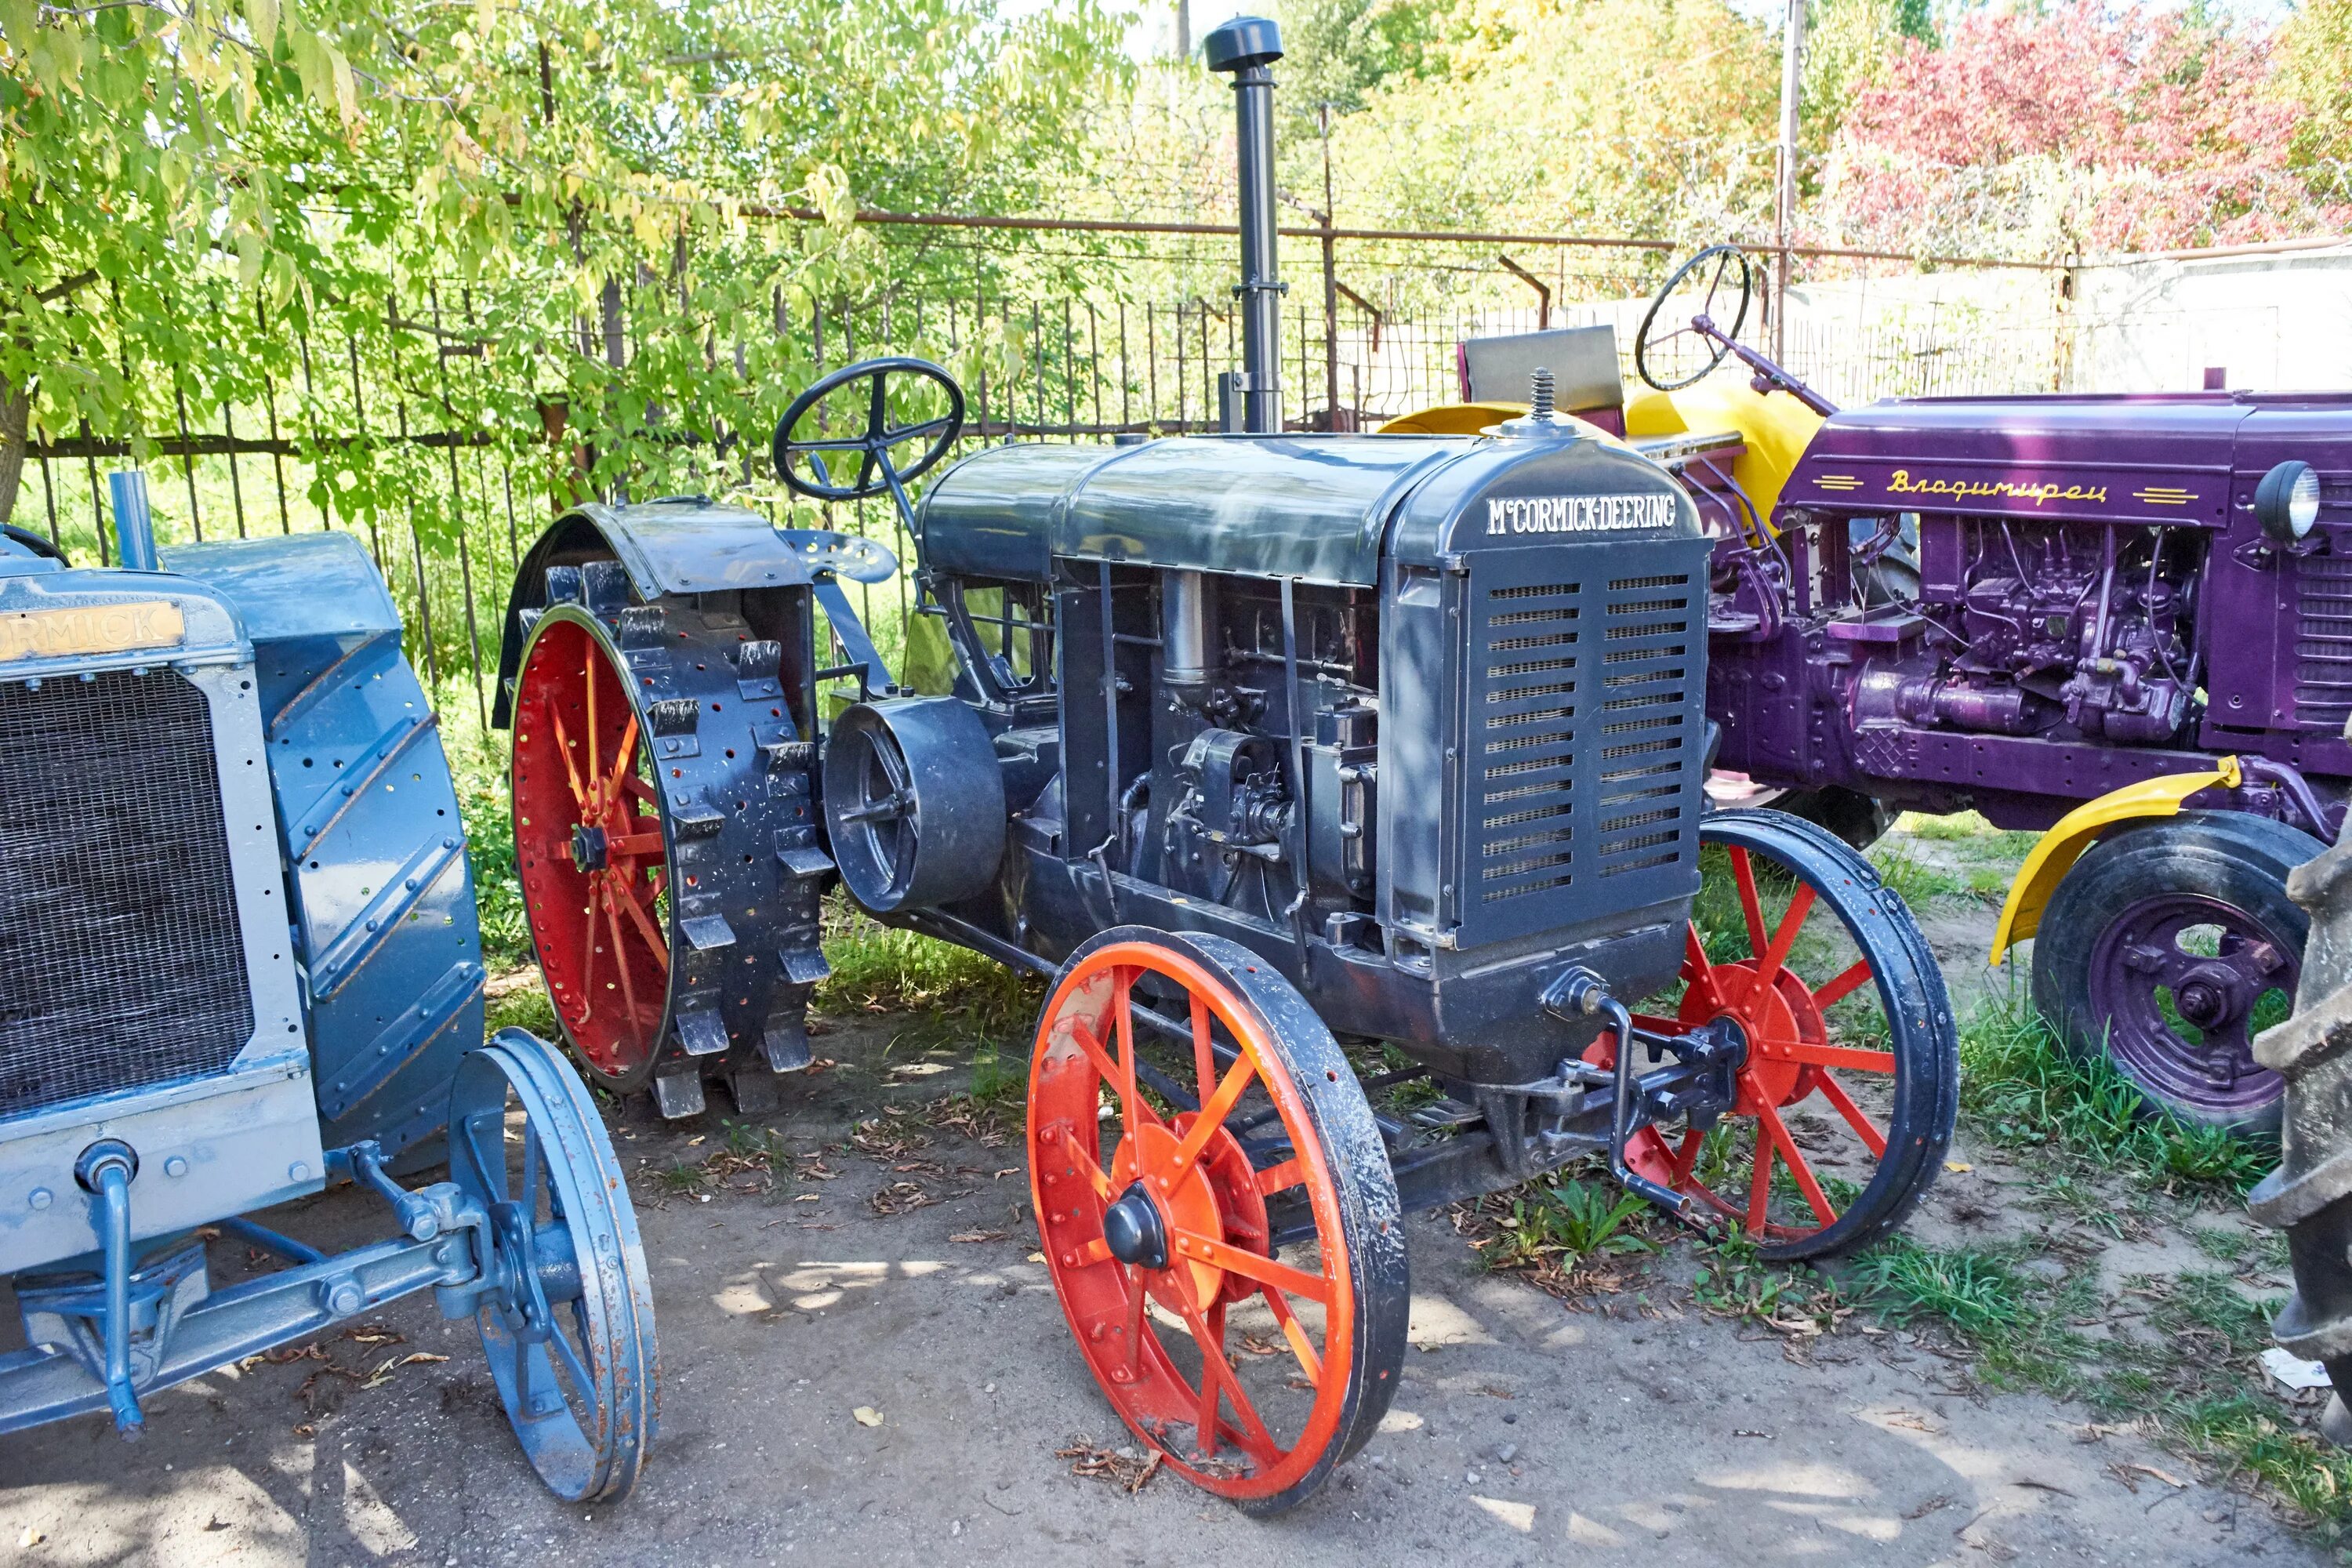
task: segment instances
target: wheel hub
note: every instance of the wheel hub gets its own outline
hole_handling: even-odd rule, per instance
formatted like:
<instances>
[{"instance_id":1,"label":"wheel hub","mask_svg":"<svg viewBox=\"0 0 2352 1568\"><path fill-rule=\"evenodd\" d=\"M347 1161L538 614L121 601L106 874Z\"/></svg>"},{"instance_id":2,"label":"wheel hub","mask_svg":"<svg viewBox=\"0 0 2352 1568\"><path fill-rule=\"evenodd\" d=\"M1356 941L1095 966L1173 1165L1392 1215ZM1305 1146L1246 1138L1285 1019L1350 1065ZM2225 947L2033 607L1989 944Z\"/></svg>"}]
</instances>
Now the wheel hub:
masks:
<instances>
[{"instance_id":1,"label":"wheel hub","mask_svg":"<svg viewBox=\"0 0 2352 1568\"><path fill-rule=\"evenodd\" d=\"M599 826L582 824L573 828L571 840L571 852L574 868L583 875L604 868L608 863L607 830Z\"/></svg>"},{"instance_id":2,"label":"wheel hub","mask_svg":"<svg viewBox=\"0 0 2352 1568\"><path fill-rule=\"evenodd\" d=\"M1139 1181L1106 1210L1103 1224L1105 1244L1114 1258L1122 1264L1154 1270L1166 1268L1170 1256L1166 1227L1157 1208Z\"/></svg>"}]
</instances>

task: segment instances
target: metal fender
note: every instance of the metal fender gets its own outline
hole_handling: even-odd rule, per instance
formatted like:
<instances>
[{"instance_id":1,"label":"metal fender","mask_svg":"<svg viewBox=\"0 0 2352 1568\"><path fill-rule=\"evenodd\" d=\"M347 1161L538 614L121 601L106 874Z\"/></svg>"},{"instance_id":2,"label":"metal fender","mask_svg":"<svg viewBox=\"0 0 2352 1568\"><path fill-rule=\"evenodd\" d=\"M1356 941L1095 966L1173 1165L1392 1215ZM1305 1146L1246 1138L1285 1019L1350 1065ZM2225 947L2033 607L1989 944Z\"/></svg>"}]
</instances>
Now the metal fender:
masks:
<instances>
[{"instance_id":1,"label":"metal fender","mask_svg":"<svg viewBox=\"0 0 2352 1568\"><path fill-rule=\"evenodd\" d=\"M2000 916L1990 951L1990 963L2000 963L2010 947L2036 934L2041 913L2068 871L2095 841L2120 823L2177 815L2188 798L2210 787L2237 788L2242 781L2239 760L2233 755L2221 758L2212 771L2169 775L2127 785L2086 802L2067 814L2041 837L2021 865Z\"/></svg>"},{"instance_id":2,"label":"metal fender","mask_svg":"<svg viewBox=\"0 0 2352 1568\"><path fill-rule=\"evenodd\" d=\"M1732 476L1763 519L1772 519L1784 484L1824 420L1790 395L1756 393L1740 373L1727 369L1693 386L1664 394L1629 385L1625 416L1627 437L1633 440L1686 433L1738 430L1747 449L1733 462Z\"/></svg>"},{"instance_id":3,"label":"metal fender","mask_svg":"<svg viewBox=\"0 0 2352 1568\"><path fill-rule=\"evenodd\" d=\"M1393 418L1378 426L1373 433L1386 435L1473 436L1507 420L1524 416L1529 411L1527 403L1475 402L1431 405ZM1603 428L1563 411L1560 419L1585 426L1583 433L1621 448L1627 444Z\"/></svg>"}]
</instances>

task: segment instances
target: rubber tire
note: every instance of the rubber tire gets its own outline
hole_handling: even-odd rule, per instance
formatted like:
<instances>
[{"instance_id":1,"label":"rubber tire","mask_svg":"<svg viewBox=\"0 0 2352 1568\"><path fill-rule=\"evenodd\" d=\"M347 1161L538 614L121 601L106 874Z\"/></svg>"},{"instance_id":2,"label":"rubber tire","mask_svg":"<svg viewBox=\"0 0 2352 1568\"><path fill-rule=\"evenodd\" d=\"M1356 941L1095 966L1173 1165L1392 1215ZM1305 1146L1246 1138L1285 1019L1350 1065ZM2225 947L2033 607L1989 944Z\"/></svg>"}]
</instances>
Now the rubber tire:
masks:
<instances>
[{"instance_id":1,"label":"rubber tire","mask_svg":"<svg viewBox=\"0 0 2352 1568\"><path fill-rule=\"evenodd\" d=\"M1770 809L1781 811L1822 826L1856 851L1867 848L1887 832L1895 816L1883 802L1845 787L1831 785L1818 788L1788 791L1768 802Z\"/></svg>"},{"instance_id":2,"label":"rubber tire","mask_svg":"<svg viewBox=\"0 0 2352 1568\"><path fill-rule=\"evenodd\" d=\"M2254 1039L2256 1059L2285 1080L2280 1165L2250 1194L2249 1208L2256 1221L2286 1232L2294 1291L2273 1321L2273 1337L2289 1352L2326 1363L2336 1390L2320 1422L2323 1434L2338 1446L2352 1446L2352 1423L2342 1396L2352 1385L2352 834L2289 875L2286 891L2311 919L2293 1016Z\"/></svg>"},{"instance_id":3,"label":"rubber tire","mask_svg":"<svg viewBox=\"0 0 2352 1568\"><path fill-rule=\"evenodd\" d=\"M2113 912L2165 888L2197 887L2252 913L2301 946L2309 923L2306 915L2287 895L2286 881L2294 868L2319 854L2323 847L2306 833L2270 819L2230 811L2190 811L2148 822L2099 840L2068 870L2040 920L2032 964L2032 1000L2072 1056L2087 1063L2107 1058L2102 1029L2089 1016L2087 997L2091 953ZM2276 1099L2250 1112L2219 1112L2163 1099L2133 1080L2143 1095L2142 1115L2168 1114L2181 1121L2258 1137L2277 1134L2282 1103Z\"/></svg>"}]
</instances>

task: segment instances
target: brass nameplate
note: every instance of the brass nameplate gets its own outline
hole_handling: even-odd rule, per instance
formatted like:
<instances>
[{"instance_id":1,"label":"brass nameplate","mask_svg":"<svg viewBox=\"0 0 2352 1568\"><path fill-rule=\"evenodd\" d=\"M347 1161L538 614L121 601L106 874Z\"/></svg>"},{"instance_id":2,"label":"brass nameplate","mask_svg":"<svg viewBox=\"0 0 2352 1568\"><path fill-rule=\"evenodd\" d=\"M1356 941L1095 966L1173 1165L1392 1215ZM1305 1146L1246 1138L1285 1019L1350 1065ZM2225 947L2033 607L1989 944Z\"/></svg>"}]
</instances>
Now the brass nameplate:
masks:
<instances>
[{"instance_id":1,"label":"brass nameplate","mask_svg":"<svg viewBox=\"0 0 2352 1568\"><path fill-rule=\"evenodd\" d=\"M180 645L185 638L184 620L179 605L168 601L137 601L36 611L0 614L0 662L107 653Z\"/></svg>"}]
</instances>

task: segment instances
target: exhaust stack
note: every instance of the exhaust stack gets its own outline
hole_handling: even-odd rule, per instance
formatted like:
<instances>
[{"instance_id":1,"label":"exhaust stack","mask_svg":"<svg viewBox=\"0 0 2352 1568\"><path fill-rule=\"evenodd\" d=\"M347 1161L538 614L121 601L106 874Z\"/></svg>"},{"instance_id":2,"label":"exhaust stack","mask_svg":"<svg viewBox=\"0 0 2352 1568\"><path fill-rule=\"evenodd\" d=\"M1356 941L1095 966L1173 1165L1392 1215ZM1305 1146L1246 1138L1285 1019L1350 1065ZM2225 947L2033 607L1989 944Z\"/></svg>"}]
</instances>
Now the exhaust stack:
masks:
<instances>
[{"instance_id":1,"label":"exhaust stack","mask_svg":"<svg viewBox=\"0 0 2352 1568\"><path fill-rule=\"evenodd\" d=\"M1243 304L1244 370L1222 377L1223 423L1226 430L1274 434L1281 429L1279 311L1283 285L1278 281L1271 64L1284 54L1278 28L1270 18L1244 16L1228 20L1205 37L1202 47L1206 65L1213 72L1232 73L1236 108L1239 220L1243 279L1234 290Z\"/></svg>"}]
</instances>

